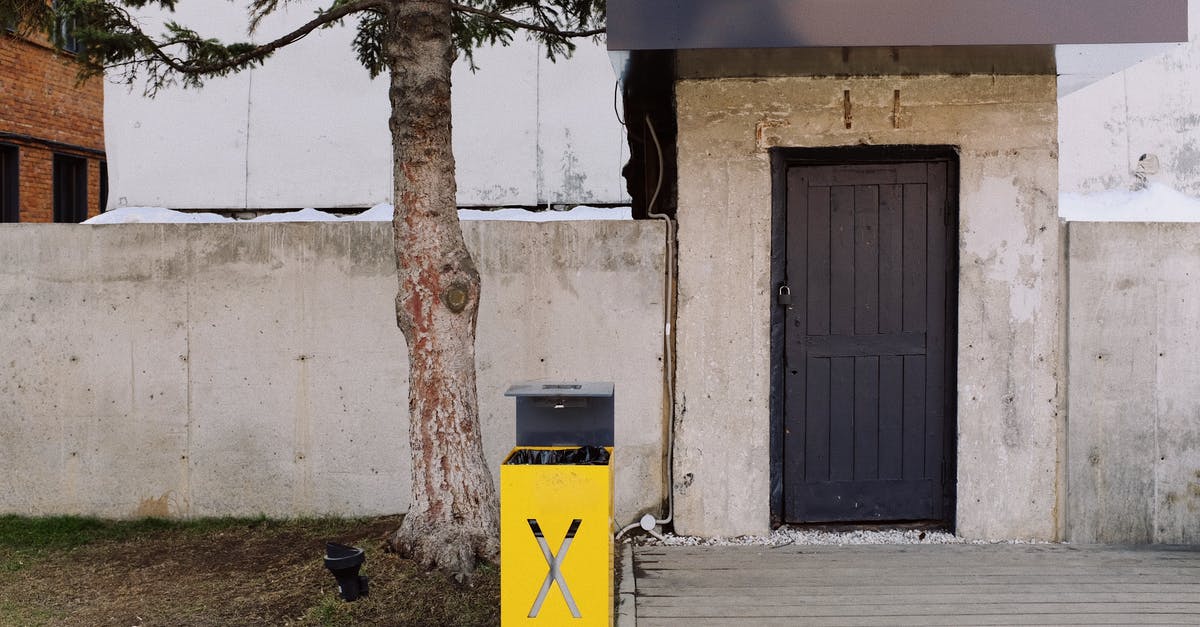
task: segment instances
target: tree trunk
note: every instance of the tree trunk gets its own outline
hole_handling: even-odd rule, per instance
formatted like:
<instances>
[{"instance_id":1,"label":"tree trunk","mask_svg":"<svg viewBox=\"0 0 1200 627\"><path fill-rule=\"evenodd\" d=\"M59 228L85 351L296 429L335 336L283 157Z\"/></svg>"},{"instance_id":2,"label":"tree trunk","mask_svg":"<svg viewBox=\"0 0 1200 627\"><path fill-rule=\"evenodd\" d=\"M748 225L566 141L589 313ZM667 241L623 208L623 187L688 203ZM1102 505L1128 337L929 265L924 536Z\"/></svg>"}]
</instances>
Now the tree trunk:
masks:
<instances>
[{"instance_id":1,"label":"tree trunk","mask_svg":"<svg viewBox=\"0 0 1200 627\"><path fill-rule=\"evenodd\" d=\"M446 0L390 0L385 51L390 69L391 130L394 156L394 240L400 286L397 298L397 321L407 341L410 361L409 385L410 439L412 459L412 500L409 512L390 542L394 549L428 567L442 567L461 581L469 579L478 559L494 561L498 553L498 505L494 486L484 458L478 417L474 349L480 290L480 277L464 242L456 211L455 169L451 141L451 67L454 59L450 3Z\"/></svg>"}]
</instances>

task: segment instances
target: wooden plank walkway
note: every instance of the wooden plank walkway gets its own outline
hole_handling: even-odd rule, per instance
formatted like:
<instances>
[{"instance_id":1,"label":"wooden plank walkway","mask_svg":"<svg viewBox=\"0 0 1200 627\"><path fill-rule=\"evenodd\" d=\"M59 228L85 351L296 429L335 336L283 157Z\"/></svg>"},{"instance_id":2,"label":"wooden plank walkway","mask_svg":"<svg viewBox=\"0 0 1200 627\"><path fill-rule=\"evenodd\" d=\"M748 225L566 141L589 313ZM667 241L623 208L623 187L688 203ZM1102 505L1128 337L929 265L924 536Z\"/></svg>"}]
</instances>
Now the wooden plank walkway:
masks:
<instances>
[{"instance_id":1,"label":"wooden plank walkway","mask_svg":"<svg viewBox=\"0 0 1200 627\"><path fill-rule=\"evenodd\" d=\"M729 625L1200 625L1200 547L1116 547L1056 545L928 545L790 546L777 547L636 547L634 555L637 627Z\"/></svg>"}]
</instances>

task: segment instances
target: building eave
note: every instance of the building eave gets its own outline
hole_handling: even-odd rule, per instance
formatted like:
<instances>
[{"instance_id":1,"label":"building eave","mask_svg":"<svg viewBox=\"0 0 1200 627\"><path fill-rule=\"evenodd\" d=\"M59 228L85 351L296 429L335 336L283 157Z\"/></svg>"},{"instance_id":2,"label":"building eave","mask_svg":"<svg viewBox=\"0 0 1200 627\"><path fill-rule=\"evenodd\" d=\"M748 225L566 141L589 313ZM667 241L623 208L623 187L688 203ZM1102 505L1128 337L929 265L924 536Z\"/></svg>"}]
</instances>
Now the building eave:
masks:
<instances>
[{"instance_id":1,"label":"building eave","mask_svg":"<svg viewBox=\"0 0 1200 627\"><path fill-rule=\"evenodd\" d=\"M734 3L727 0L608 0L608 46L612 50L825 47L1061 45L1183 42L1187 40L1187 0L743 0Z\"/></svg>"}]
</instances>

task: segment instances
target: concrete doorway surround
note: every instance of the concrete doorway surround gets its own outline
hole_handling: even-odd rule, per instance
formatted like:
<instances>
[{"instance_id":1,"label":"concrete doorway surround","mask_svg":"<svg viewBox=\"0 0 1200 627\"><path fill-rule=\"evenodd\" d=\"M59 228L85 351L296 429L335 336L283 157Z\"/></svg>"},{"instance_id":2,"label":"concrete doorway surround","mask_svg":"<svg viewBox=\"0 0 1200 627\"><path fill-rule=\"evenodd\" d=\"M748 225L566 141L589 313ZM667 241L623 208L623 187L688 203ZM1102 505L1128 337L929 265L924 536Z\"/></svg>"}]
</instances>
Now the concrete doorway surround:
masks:
<instances>
[{"instance_id":1,"label":"concrete doorway surround","mask_svg":"<svg viewBox=\"0 0 1200 627\"><path fill-rule=\"evenodd\" d=\"M958 153L951 147L855 147L821 149L779 148L772 151L773 201L772 274L778 305L772 312L772 495L772 519L788 523L909 521L953 522L956 364Z\"/></svg>"},{"instance_id":2,"label":"concrete doorway surround","mask_svg":"<svg viewBox=\"0 0 1200 627\"><path fill-rule=\"evenodd\" d=\"M687 50L677 54L678 190L679 257L676 412L678 418L674 471L676 532L707 537L764 534L772 525L772 504L782 497L773 491L771 427L771 317L778 285L772 278L772 153L776 148L867 146L954 146L958 155L959 260L956 353L954 472L955 505L947 516L957 533L969 539L1060 539L1065 505L1065 359L1064 231L1057 217L1057 107L1055 74L877 75L827 76L788 75L790 64L753 72Z\"/></svg>"}]
</instances>

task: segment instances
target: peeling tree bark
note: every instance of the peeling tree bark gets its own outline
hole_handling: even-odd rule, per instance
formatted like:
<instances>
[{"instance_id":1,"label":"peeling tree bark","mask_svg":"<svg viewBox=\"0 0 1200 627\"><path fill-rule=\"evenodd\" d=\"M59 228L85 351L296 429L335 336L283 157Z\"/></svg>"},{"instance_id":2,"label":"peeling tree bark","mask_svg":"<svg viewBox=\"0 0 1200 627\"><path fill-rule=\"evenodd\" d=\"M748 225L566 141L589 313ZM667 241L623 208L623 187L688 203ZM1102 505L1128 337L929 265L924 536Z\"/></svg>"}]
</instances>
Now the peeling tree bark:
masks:
<instances>
[{"instance_id":1,"label":"peeling tree bark","mask_svg":"<svg viewBox=\"0 0 1200 627\"><path fill-rule=\"evenodd\" d=\"M392 548L428 567L439 567L468 580L478 559L493 561L498 554L498 506L495 488L484 459L478 417L474 349L481 277L464 243L456 209L455 164L451 144L451 67L454 59L450 2L446 0L389 0L386 56L390 69L391 130L394 156L394 240L400 286L396 302L398 323L407 341L410 361L409 400L412 465L412 503L400 529L390 538Z\"/></svg>"}]
</instances>

